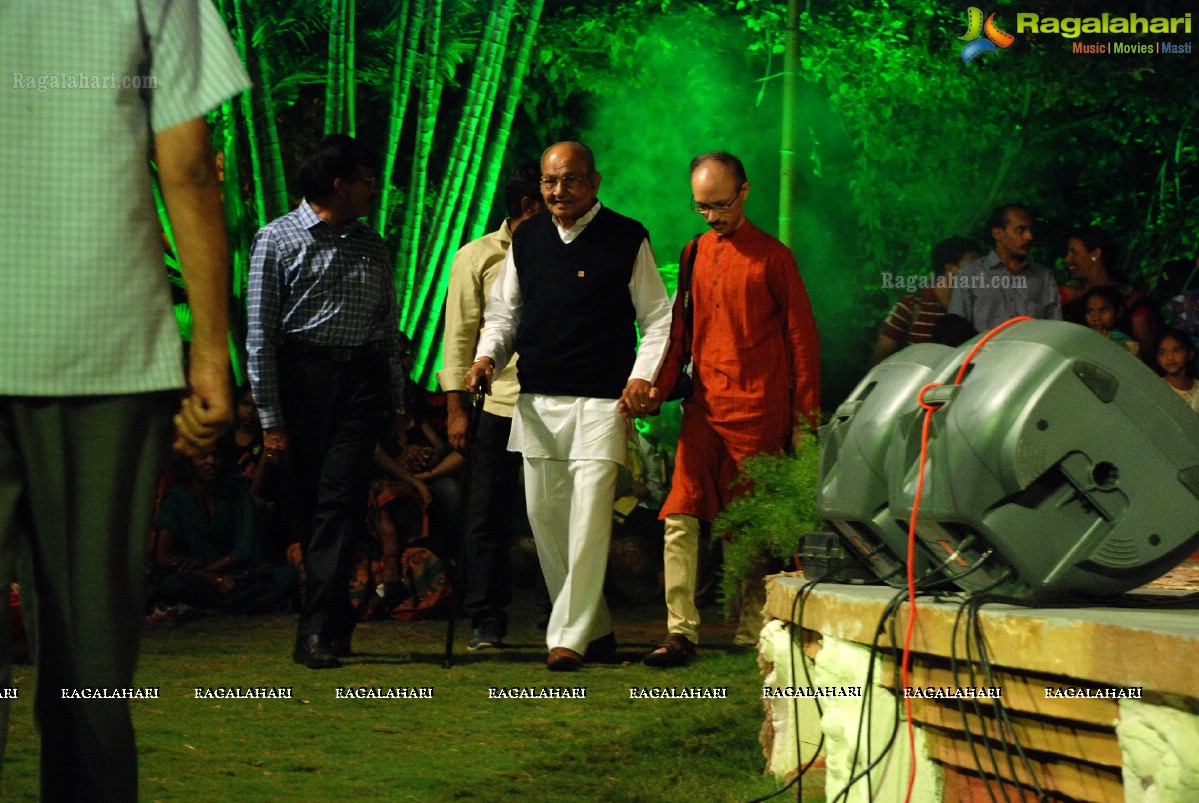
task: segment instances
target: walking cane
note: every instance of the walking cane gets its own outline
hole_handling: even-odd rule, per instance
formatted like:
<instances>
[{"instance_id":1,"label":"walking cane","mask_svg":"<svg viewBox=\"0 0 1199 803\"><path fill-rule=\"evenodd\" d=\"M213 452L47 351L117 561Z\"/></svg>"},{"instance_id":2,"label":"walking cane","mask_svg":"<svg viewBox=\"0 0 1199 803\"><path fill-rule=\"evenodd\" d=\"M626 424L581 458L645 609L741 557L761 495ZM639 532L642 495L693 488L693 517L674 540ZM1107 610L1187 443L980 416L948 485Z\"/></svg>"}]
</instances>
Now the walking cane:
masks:
<instances>
[{"instance_id":1,"label":"walking cane","mask_svg":"<svg viewBox=\"0 0 1199 803\"><path fill-rule=\"evenodd\" d=\"M464 524L459 541L456 560L450 568L451 586L453 593L450 614L446 634L443 669L451 669L453 661L453 649L457 619L462 615L465 592L461 582L466 576L467 532ZM475 462L475 447L478 435L478 429L486 395L482 383L474 389L475 397L471 412L467 440L465 481L463 492L464 506L466 510L470 510L470 496L472 488L472 478Z\"/></svg>"}]
</instances>

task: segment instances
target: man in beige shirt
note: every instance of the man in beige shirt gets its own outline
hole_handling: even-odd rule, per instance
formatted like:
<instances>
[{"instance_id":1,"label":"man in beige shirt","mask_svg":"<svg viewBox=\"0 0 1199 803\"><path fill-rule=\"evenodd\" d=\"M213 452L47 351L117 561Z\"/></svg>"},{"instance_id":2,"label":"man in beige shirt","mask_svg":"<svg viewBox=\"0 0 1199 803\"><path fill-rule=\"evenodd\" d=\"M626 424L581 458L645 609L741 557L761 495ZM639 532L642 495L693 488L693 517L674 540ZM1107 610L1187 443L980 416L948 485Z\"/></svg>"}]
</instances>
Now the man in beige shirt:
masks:
<instances>
[{"instance_id":1,"label":"man in beige shirt","mask_svg":"<svg viewBox=\"0 0 1199 803\"><path fill-rule=\"evenodd\" d=\"M464 609L470 617L473 630L469 650L502 647L507 628L506 608L511 600L509 549L512 540L513 504L519 497L518 476L521 464L520 455L507 450L515 401L519 392L515 358L494 379L491 395L486 398L471 456L470 497L467 502L465 530L466 580ZM485 304L512 241L512 233L527 219L544 210L539 190L540 166L535 160L519 165L509 178L506 192L507 218L497 230L467 244L454 256L447 295L442 369L437 377L448 398L448 427L450 444L460 451L466 450L470 400L464 377L474 358L476 346L485 323Z\"/></svg>"}]
</instances>

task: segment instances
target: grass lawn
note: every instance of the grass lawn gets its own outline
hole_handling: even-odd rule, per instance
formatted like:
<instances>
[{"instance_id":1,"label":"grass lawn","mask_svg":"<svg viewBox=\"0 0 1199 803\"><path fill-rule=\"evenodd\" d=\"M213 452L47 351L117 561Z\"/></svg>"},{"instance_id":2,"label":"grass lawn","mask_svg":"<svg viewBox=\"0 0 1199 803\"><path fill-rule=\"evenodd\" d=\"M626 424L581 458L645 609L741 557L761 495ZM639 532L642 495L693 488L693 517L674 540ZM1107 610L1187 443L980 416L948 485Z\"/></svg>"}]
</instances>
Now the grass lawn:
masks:
<instances>
[{"instance_id":1,"label":"grass lawn","mask_svg":"<svg viewBox=\"0 0 1199 803\"><path fill-rule=\"evenodd\" d=\"M533 625L533 605L523 597L515 608L509 649L468 654L466 622L460 622L455 667L442 669L445 622L370 622L355 631L355 654L341 670L312 671L291 663L295 616L194 619L175 629L148 629L136 683L161 690L159 699L132 703L139 742L141 799L168 801L249 800L447 800L746 801L775 790L774 780L762 775L764 761L757 737L762 721L761 685L754 653L733 650L730 625L705 625L702 659L683 669L655 670L641 666L638 659L661 637L661 606L613 610L622 664L590 665L573 675L546 672L543 636ZM29 666L18 666L14 676L21 693L13 708L1 798L8 801L37 800L37 739L30 715L34 676ZM727 687L727 699L630 700L630 687ZM292 699L196 699L196 687L291 687ZM336 699L337 687L432 687L432 699ZM491 687L583 687L586 699L491 699ZM821 800L819 775L811 780L805 800ZM705 620L716 623L719 611L710 609Z\"/></svg>"}]
</instances>

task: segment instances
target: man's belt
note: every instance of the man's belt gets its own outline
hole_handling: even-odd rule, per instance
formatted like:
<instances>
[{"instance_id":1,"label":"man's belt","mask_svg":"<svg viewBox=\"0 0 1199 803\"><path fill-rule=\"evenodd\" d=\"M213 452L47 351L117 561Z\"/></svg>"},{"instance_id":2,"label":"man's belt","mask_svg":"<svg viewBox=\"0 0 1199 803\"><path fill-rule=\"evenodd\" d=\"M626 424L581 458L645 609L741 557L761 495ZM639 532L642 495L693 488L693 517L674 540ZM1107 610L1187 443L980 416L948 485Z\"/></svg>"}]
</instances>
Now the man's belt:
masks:
<instances>
[{"instance_id":1,"label":"man's belt","mask_svg":"<svg viewBox=\"0 0 1199 803\"><path fill-rule=\"evenodd\" d=\"M294 338L286 338L280 352L289 356L331 362L353 362L370 357L384 354L384 341L378 340L355 346L344 347L309 344Z\"/></svg>"}]
</instances>

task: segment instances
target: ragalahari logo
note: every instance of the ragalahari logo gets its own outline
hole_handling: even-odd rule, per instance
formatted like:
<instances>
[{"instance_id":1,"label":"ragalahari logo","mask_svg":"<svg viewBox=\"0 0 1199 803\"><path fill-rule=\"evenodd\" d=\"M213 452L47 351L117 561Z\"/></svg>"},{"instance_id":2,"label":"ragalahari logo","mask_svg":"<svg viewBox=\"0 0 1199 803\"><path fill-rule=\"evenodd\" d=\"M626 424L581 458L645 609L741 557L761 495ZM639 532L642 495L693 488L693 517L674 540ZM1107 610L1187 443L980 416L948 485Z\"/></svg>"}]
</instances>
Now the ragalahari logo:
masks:
<instances>
[{"instance_id":1,"label":"ragalahari logo","mask_svg":"<svg viewBox=\"0 0 1199 803\"><path fill-rule=\"evenodd\" d=\"M1001 30L994 24L994 13L987 17L984 25L982 12L979 8L971 6L967 12L967 18L968 28L966 34L957 38L968 43L962 48L961 55L964 62L968 63L984 53L991 53L998 52L998 48L1007 48L1015 41L1015 37ZM985 34L985 38L980 38L980 34Z\"/></svg>"}]
</instances>

